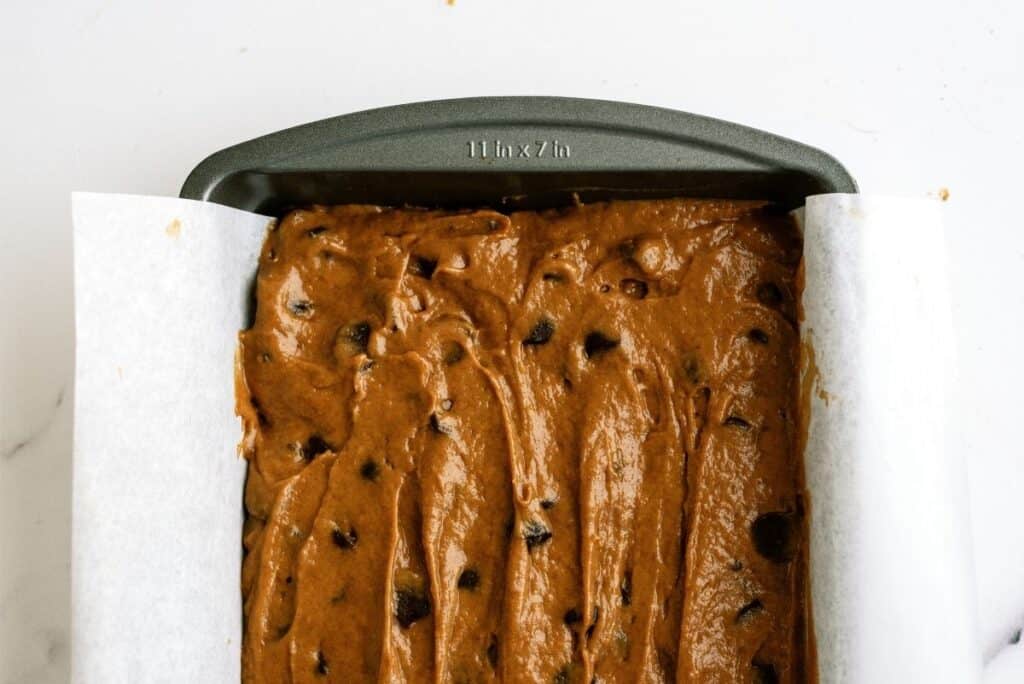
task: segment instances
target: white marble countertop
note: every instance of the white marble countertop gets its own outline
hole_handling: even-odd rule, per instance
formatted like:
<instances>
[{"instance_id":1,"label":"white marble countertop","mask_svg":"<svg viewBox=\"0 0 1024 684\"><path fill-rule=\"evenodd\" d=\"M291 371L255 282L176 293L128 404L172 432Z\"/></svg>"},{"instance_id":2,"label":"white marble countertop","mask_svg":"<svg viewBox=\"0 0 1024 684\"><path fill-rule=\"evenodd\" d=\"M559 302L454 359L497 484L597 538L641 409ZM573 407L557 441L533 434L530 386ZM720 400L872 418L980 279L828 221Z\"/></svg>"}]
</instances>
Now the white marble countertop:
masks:
<instances>
[{"instance_id":1,"label":"white marble countertop","mask_svg":"<svg viewBox=\"0 0 1024 684\"><path fill-rule=\"evenodd\" d=\"M1018 207L1024 138L1024 5L997 0L847 3L841 10L808 0L776 5L735 0L720 2L555 3L526 0L502 7L486 0L397 0L351 3L300 0L296 2L78 0L16 4L6 10L0 36L4 137L0 186L4 202L0 344L0 684L64 682L68 671L68 545L74 340L69 199L71 189L174 195L189 170L207 154L232 143L299 123L370 107L424 99L491 94L545 94L619 99L694 111L767 129L826 149L846 164L865 191L925 196L949 189L946 210L959 361L957 397L962 409L956 446L968 456L980 623L988 684L1024 681L1024 646L1011 644L1024 622L1024 531L1019 520L1024 477L1019 389L1024 383L1024 219Z\"/></svg>"}]
</instances>

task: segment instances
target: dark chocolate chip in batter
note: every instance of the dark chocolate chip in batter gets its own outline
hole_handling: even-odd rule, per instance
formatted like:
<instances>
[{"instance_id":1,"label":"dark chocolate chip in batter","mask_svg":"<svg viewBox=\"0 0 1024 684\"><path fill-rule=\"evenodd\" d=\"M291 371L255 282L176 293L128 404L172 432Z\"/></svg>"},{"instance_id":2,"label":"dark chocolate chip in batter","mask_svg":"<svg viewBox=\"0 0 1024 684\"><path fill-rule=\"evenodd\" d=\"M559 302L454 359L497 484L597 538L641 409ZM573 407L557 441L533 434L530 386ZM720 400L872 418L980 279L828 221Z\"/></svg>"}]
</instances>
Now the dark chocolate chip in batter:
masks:
<instances>
[{"instance_id":1,"label":"dark chocolate chip in batter","mask_svg":"<svg viewBox=\"0 0 1024 684\"><path fill-rule=\"evenodd\" d=\"M359 471L362 478L369 481L375 481L378 479L380 472L380 468L376 461L372 459L367 459L362 464Z\"/></svg>"},{"instance_id":2,"label":"dark chocolate chip in batter","mask_svg":"<svg viewBox=\"0 0 1024 684\"><path fill-rule=\"evenodd\" d=\"M648 284L641 280L627 278L620 281L620 288L624 294L635 299L643 299L647 297L649 289Z\"/></svg>"},{"instance_id":3,"label":"dark chocolate chip in batter","mask_svg":"<svg viewBox=\"0 0 1024 684\"><path fill-rule=\"evenodd\" d=\"M602 333L597 331L589 333L585 338L584 343L584 352L587 358L592 358L598 355L616 348L619 344L619 341L608 337Z\"/></svg>"},{"instance_id":4,"label":"dark chocolate chip in batter","mask_svg":"<svg viewBox=\"0 0 1024 684\"><path fill-rule=\"evenodd\" d=\"M331 535L334 543L343 550L350 550L354 548L358 541L358 534L354 527L350 527L347 532L338 527L333 528Z\"/></svg>"},{"instance_id":5,"label":"dark chocolate chip in batter","mask_svg":"<svg viewBox=\"0 0 1024 684\"><path fill-rule=\"evenodd\" d=\"M431 259L426 257L414 255L410 260L408 269L411 274L430 280L436 269L438 262L436 259Z\"/></svg>"},{"instance_id":6,"label":"dark chocolate chip in batter","mask_svg":"<svg viewBox=\"0 0 1024 684\"><path fill-rule=\"evenodd\" d=\"M779 677L774 665L760 661L756 659L750 664L754 671L754 684L779 684Z\"/></svg>"},{"instance_id":7,"label":"dark chocolate chip in batter","mask_svg":"<svg viewBox=\"0 0 1024 684\"><path fill-rule=\"evenodd\" d=\"M470 590L474 589L478 586L480 579L479 574L474 568L468 568L463 570L458 579L457 586L460 589L466 589Z\"/></svg>"},{"instance_id":8,"label":"dark chocolate chip in batter","mask_svg":"<svg viewBox=\"0 0 1024 684\"><path fill-rule=\"evenodd\" d=\"M486 651L486 655L491 667L496 669L499 661L499 648L497 636L496 634L492 633L490 637L490 641Z\"/></svg>"},{"instance_id":9,"label":"dark chocolate chip in batter","mask_svg":"<svg viewBox=\"0 0 1024 684\"><path fill-rule=\"evenodd\" d=\"M287 305L290 312L298 316L308 317L312 314L313 304L307 300L290 300Z\"/></svg>"},{"instance_id":10,"label":"dark chocolate chip in batter","mask_svg":"<svg viewBox=\"0 0 1024 684\"><path fill-rule=\"evenodd\" d=\"M757 288L756 295L759 302L766 306L773 307L778 306L783 301L783 295L781 289L774 283L770 282L766 282L760 284Z\"/></svg>"},{"instance_id":11,"label":"dark chocolate chip in batter","mask_svg":"<svg viewBox=\"0 0 1024 684\"><path fill-rule=\"evenodd\" d=\"M550 319L542 318L530 331L526 337L522 341L523 345L541 345L547 343L553 335L555 330L555 325Z\"/></svg>"},{"instance_id":12,"label":"dark chocolate chip in batter","mask_svg":"<svg viewBox=\"0 0 1024 684\"><path fill-rule=\"evenodd\" d=\"M776 563L784 563L792 560L796 553L798 532L796 528L797 524L796 516L792 513L786 512L770 512L759 515L751 526L751 534L755 549L762 556Z\"/></svg>"},{"instance_id":13,"label":"dark chocolate chip in batter","mask_svg":"<svg viewBox=\"0 0 1024 684\"><path fill-rule=\"evenodd\" d=\"M565 279L561 274L550 272L545 272L542 277L544 281L562 283Z\"/></svg>"},{"instance_id":14,"label":"dark chocolate chip in batter","mask_svg":"<svg viewBox=\"0 0 1024 684\"><path fill-rule=\"evenodd\" d=\"M364 320L347 326L343 329L342 333L344 337L358 353L364 353L367 351L371 330L370 324Z\"/></svg>"},{"instance_id":15,"label":"dark chocolate chip in batter","mask_svg":"<svg viewBox=\"0 0 1024 684\"><path fill-rule=\"evenodd\" d=\"M461 361L464 356L465 352L462 346L458 342L450 341L443 344L442 349L442 358L446 365L453 365Z\"/></svg>"},{"instance_id":16,"label":"dark chocolate chip in batter","mask_svg":"<svg viewBox=\"0 0 1024 684\"><path fill-rule=\"evenodd\" d=\"M619 244L617 250L620 256L625 259L632 259L636 251L636 243L635 239L629 239Z\"/></svg>"},{"instance_id":17,"label":"dark chocolate chip in batter","mask_svg":"<svg viewBox=\"0 0 1024 684\"><path fill-rule=\"evenodd\" d=\"M748 430L752 427L749 421L739 416L734 415L730 415L723 421L723 425L729 427L735 427L744 430Z\"/></svg>"},{"instance_id":18,"label":"dark chocolate chip in batter","mask_svg":"<svg viewBox=\"0 0 1024 684\"><path fill-rule=\"evenodd\" d=\"M555 506L555 500L548 498L549 499L544 499L540 501L541 508L545 510L549 510Z\"/></svg>"},{"instance_id":19,"label":"dark chocolate chip in batter","mask_svg":"<svg viewBox=\"0 0 1024 684\"><path fill-rule=\"evenodd\" d=\"M434 433L444 435L450 435L452 431L451 425L439 419L436 413L431 413L429 420L429 426Z\"/></svg>"},{"instance_id":20,"label":"dark chocolate chip in batter","mask_svg":"<svg viewBox=\"0 0 1024 684\"><path fill-rule=\"evenodd\" d=\"M764 606L760 599L753 599L738 610L736 617L736 622L743 622L764 610Z\"/></svg>"},{"instance_id":21,"label":"dark chocolate chip in batter","mask_svg":"<svg viewBox=\"0 0 1024 684\"><path fill-rule=\"evenodd\" d=\"M624 574L620 587L620 597L623 606L631 606L632 588L632 571L628 568Z\"/></svg>"},{"instance_id":22,"label":"dark chocolate chip in batter","mask_svg":"<svg viewBox=\"0 0 1024 684\"><path fill-rule=\"evenodd\" d=\"M564 614L563 619L567 626L571 626L579 623L582 621L582 617L579 611L575 608L571 608Z\"/></svg>"},{"instance_id":23,"label":"dark chocolate chip in batter","mask_svg":"<svg viewBox=\"0 0 1024 684\"><path fill-rule=\"evenodd\" d=\"M326 232L326 227L322 226L317 226L307 230L306 233L308 237L314 238Z\"/></svg>"},{"instance_id":24,"label":"dark chocolate chip in batter","mask_svg":"<svg viewBox=\"0 0 1024 684\"><path fill-rule=\"evenodd\" d=\"M769 344L769 336L765 331L759 328L753 328L747 333L747 337L752 341L761 344Z\"/></svg>"},{"instance_id":25,"label":"dark chocolate chip in batter","mask_svg":"<svg viewBox=\"0 0 1024 684\"><path fill-rule=\"evenodd\" d=\"M334 448L318 434L314 434L309 437L307 441L302 447L302 451L303 457L307 460L312 460L321 454L331 450Z\"/></svg>"},{"instance_id":26,"label":"dark chocolate chip in batter","mask_svg":"<svg viewBox=\"0 0 1024 684\"><path fill-rule=\"evenodd\" d=\"M592 637L598 621L600 617L600 607L595 605L593 608L591 621L585 632L586 637L588 640Z\"/></svg>"},{"instance_id":27,"label":"dark chocolate chip in batter","mask_svg":"<svg viewBox=\"0 0 1024 684\"><path fill-rule=\"evenodd\" d=\"M316 663L314 671L318 675L323 676L329 674L329 665L322 651L318 651L316 655Z\"/></svg>"},{"instance_id":28,"label":"dark chocolate chip in batter","mask_svg":"<svg viewBox=\"0 0 1024 684\"><path fill-rule=\"evenodd\" d=\"M541 523L533 520L529 520L524 524L523 531L523 535L528 551L532 551L536 547L544 544L552 538L552 533Z\"/></svg>"},{"instance_id":29,"label":"dark chocolate chip in batter","mask_svg":"<svg viewBox=\"0 0 1024 684\"><path fill-rule=\"evenodd\" d=\"M430 615L431 611L430 601L425 591L411 588L400 588L396 590L395 615L401 627L408 628L417 621Z\"/></svg>"}]
</instances>

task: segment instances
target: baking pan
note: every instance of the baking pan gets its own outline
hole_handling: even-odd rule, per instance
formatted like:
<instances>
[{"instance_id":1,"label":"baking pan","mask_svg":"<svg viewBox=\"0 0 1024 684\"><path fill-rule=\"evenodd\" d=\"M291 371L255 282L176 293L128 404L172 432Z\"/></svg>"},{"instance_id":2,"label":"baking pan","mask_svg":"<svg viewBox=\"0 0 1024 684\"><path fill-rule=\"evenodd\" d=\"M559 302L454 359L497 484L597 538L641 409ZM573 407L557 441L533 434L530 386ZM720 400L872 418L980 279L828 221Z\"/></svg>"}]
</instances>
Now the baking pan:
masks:
<instances>
[{"instance_id":1,"label":"baking pan","mask_svg":"<svg viewBox=\"0 0 1024 684\"><path fill-rule=\"evenodd\" d=\"M831 192L856 192L856 182L839 162L820 150L746 126L673 110L609 101L552 97L487 97L415 103L354 113L291 128L230 147L208 157L191 172L179 194L185 198L205 200L271 215L281 215L292 207L318 203L364 203L454 208L487 206L500 210L549 207L572 203L574 195L584 202L615 198L702 197L772 200L789 208L801 205L807 195Z\"/></svg>"}]
</instances>

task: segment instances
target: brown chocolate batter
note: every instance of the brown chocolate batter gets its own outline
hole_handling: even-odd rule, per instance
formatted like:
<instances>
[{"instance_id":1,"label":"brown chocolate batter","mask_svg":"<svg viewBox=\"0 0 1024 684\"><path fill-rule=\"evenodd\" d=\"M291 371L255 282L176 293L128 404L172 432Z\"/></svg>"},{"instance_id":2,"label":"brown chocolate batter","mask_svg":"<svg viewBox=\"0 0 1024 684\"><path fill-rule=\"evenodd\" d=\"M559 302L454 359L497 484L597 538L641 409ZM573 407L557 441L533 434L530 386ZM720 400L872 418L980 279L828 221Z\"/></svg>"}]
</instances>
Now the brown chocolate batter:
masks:
<instances>
[{"instance_id":1,"label":"brown chocolate batter","mask_svg":"<svg viewBox=\"0 0 1024 684\"><path fill-rule=\"evenodd\" d=\"M751 202L666 200L603 203L538 213L446 212L356 206L322 207L290 213L269 236L261 255L255 325L241 334L239 408L246 426L243 450L250 463L246 489L244 682L799 682L808 680L803 549L802 469L796 451L796 272L801 252L800 236L788 216Z\"/></svg>"}]
</instances>

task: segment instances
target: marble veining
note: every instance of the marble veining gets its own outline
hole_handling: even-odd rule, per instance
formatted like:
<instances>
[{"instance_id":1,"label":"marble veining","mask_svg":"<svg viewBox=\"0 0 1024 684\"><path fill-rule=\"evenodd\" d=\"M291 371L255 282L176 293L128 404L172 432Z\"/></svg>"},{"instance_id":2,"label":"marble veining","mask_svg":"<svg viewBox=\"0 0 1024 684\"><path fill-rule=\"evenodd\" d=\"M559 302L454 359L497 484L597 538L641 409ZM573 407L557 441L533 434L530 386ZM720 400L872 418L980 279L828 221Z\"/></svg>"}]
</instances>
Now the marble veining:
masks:
<instances>
[{"instance_id":1,"label":"marble veining","mask_svg":"<svg viewBox=\"0 0 1024 684\"><path fill-rule=\"evenodd\" d=\"M16 442L10 447L3 450L0 454L0 459L12 459L28 446L42 433L48 429L55 418L64 401L66 388L61 386L52 409L37 426L29 430L27 436Z\"/></svg>"}]
</instances>

